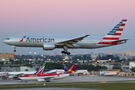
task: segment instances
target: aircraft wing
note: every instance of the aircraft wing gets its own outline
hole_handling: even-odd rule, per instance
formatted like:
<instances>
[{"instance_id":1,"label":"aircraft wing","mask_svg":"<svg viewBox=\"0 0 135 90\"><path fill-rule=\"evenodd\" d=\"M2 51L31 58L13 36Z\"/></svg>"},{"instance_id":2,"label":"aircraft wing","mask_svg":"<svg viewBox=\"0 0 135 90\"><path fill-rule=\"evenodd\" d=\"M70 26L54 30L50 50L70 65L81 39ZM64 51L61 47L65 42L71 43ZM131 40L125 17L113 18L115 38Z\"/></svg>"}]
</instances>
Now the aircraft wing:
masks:
<instances>
[{"instance_id":1,"label":"aircraft wing","mask_svg":"<svg viewBox=\"0 0 135 90\"><path fill-rule=\"evenodd\" d=\"M82 40L86 37L90 35L86 35L81 37L80 37L68 40L56 43L56 45L65 45L71 47L72 47L72 45L77 43L78 42Z\"/></svg>"}]
</instances>

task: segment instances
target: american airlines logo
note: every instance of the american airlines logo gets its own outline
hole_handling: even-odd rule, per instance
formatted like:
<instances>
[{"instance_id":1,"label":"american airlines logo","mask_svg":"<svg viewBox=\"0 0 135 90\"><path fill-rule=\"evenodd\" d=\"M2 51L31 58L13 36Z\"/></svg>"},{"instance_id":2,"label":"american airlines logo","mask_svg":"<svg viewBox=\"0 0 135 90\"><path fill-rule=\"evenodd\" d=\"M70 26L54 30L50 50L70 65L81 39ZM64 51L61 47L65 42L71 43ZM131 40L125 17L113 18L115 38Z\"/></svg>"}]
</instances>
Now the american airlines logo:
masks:
<instances>
[{"instance_id":1,"label":"american airlines logo","mask_svg":"<svg viewBox=\"0 0 135 90\"><path fill-rule=\"evenodd\" d=\"M46 37L38 38L33 38L27 37L26 40L26 42L54 42L56 40L53 38L44 38Z\"/></svg>"},{"instance_id":2,"label":"american airlines logo","mask_svg":"<svg viewBox=\"0 0 135 90\"><path fill-rule=\"evenodd\" d=\"M26 36L25 36L19 41L22 42L23 42L24 38L26 38Z\"/></svg>"}]
</instances>

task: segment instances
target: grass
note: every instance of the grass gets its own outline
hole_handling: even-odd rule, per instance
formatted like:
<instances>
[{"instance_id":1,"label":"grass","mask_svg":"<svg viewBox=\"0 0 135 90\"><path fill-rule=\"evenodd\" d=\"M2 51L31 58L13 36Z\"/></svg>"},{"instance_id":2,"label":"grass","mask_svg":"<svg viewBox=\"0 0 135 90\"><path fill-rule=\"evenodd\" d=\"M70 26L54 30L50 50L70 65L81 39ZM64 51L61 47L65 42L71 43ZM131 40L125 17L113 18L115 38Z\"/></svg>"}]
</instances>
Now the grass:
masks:
<instances>
[{"instance_id":1,"label":"grass","mask_svg":"<svg viewBox=\"0 0 135 90\"><path fill-rule=\"evenodd\" d=\"M9 85L0 85L0 89L11 89L26 88L45 88L50 87L65 88L81 88L92 89L96 89L111 90L135 90L135 84L129 83L91 83L87 82L89 83L85 82L80 82L82 83L48 83L45 85L44 86L42 82L42 85L41 83L37 85L35 84L23 84Z\"/></svg>"}]
</instances>

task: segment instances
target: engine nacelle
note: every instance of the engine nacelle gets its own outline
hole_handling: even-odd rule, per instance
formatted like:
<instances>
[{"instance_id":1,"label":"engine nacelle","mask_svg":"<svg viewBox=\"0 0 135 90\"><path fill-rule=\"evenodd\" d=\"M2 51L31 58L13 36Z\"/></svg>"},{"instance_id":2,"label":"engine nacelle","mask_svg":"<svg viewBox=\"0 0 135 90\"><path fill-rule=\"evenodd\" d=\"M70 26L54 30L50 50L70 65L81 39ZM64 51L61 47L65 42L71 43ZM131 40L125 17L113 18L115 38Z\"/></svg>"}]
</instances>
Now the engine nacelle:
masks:
<instances>
[{"instance_id":1,"label":"engine nacelle","mask_svg":"<svg viewBox=\"0 0 135 90\"><path fill-rule=\"evenodd\" d=\"M52 79L60 79L64 78L69 77L69 74L61 74L56 76Z\"/></svg>"},{"instance_id":2,"label":"engine nacelle","mask_svg":"<svg viewBox=\"0 0 135 90\"><path fill-rule=\"evenodd\" d=\"M53 43L44 43L43 46L43 50L54 50L55 48L55 44Z\"/></svg>"},{"instance_id":3,"label":"engine nacelle","mask_svg":"<svg viewBox=\"0 0 135 90\"><path fill-rule=\"evenodd\" d=\"M45 81L45 79L38 79L39 82L41 82Z\"/></svg>"}]
</instances>

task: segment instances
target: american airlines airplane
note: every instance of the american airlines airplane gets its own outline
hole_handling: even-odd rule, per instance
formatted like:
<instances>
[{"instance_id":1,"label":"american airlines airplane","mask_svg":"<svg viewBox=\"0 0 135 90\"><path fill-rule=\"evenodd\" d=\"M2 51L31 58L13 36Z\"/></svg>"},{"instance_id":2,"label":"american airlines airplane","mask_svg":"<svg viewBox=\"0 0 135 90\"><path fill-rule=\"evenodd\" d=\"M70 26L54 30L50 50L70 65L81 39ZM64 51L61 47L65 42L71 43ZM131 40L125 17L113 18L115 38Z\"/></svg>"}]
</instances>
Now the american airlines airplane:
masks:
<instances>
[{"instance_id":1,"label":"american airlines airplane","mask_svg":"<svg viewBox=\"0 0 135 90\"><path fill-rule=\"evenodd\" d=\"M16 52L16 47L42 47L44 51L45 50L53 50L57 48L61 48L65 49L60 53L70 55L70 52L68 52L68 49L92 49L106 47L120 44L127 43L125 42L129 39L123 39L119 40L120 37L122 33L123 29L123 28L125 25L127 21L127 19L124 19L118 24L108 33L104 37L99 39L95 39L91 37L88 37L91 35L86 35L79 37L62 36L46 36L30 35L20 35L12 36L5 39L7 40L4 40L4 44L5 43L12 46L14 48L14 52Z\"/></svg>"}]
</instances>

